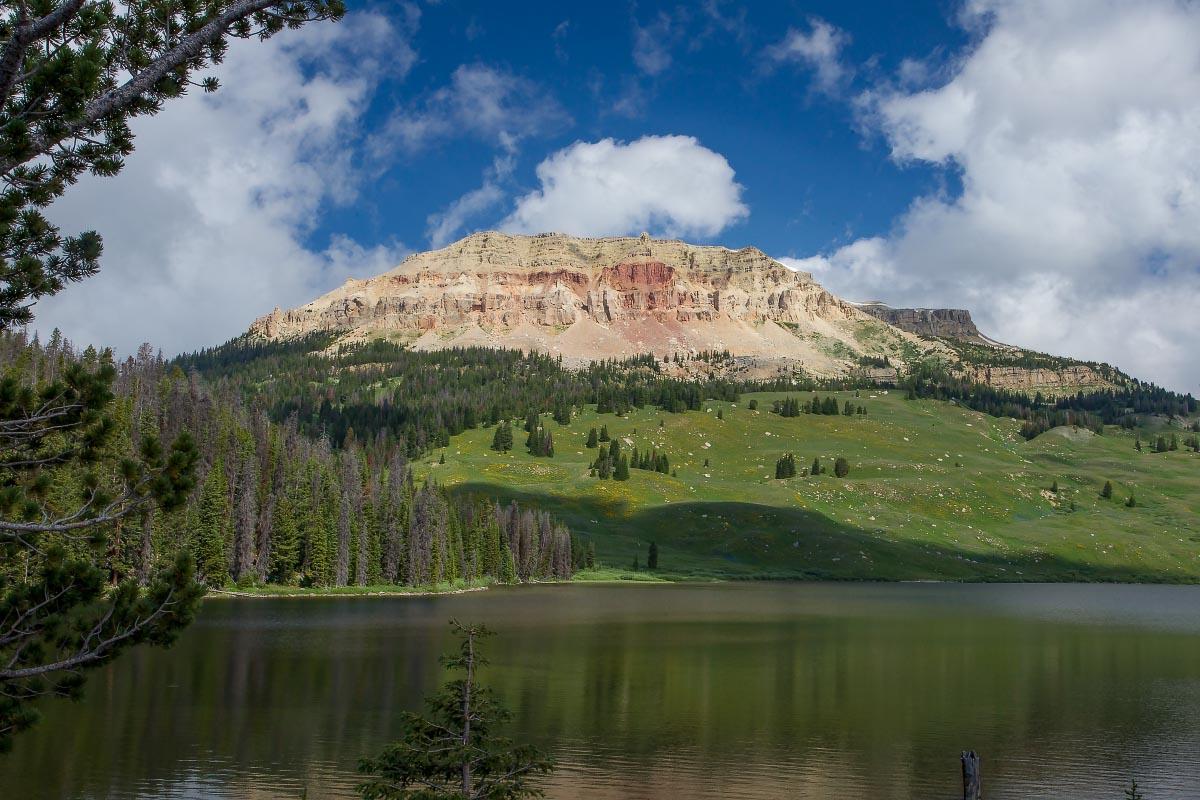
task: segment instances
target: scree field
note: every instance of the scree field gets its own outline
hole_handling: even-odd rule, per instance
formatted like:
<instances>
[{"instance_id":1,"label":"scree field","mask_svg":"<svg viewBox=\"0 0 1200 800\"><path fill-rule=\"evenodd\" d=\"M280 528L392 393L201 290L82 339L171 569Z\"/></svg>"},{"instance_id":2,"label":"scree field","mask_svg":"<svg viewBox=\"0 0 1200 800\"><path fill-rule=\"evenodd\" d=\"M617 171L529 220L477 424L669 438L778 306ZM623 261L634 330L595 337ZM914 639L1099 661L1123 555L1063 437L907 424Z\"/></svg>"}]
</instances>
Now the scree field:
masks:
<instances>
[{"instance_id":1,"label":"scree field","mask_svg":"<svg viewBox=\"0 0 1200 800\"><path fill-rule=\"evenodd\" d=\"M514 450L503 454L491 450L493 427L470 430L418 464L418 471L458 490L535 504L563 519L584 542L591 540L602 568L583 577L776 577L903 580L1085 580L1194 582L1200 579L1200 456L1183 446L1187 431L1152 419L1136 432L1109 426L1102 435L1075 428L1057 428L1027 443L1014 420L993 418L944 401L906 401L898 391L832 392L839 404L865 405L868 415L783 417L770 411L774 400L795 396L803 405L811 393L744 394L738 403L710 402L699 412L672 414L645 408L620 417L583 408L567 426L542 418L555 443L555 457L532 457L526 452L521 421L514 421ZM629 481L602 480L588 475L598 451L584 447L590 427L605 426L624 452L654 450L668 455L674 476L631 468ZM793 452L798 472L819 458L827 475L774 479L776 460ZM644 569L648 544L654 541L660 550L658 573L634 572L635 555ZM1179 450L1155 454L1149 445L1159 434L1178 434ZM850 462L847 478L832 475L838 456ZM1106 480L1113 484L1112 499L1100 497ZM1144 452L1135 451L1135 436L1142 438Z\"/></svg>"}]
</instances>

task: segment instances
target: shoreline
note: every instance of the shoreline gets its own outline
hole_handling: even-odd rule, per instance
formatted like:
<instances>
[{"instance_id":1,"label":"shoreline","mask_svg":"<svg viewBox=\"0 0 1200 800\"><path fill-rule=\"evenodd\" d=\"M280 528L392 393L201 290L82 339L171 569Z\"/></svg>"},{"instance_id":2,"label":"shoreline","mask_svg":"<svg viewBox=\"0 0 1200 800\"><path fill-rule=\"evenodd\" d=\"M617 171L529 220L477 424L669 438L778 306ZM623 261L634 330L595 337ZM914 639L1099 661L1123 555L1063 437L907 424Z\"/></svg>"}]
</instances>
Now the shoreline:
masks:
<instances>
[{"instance_id":1,"label":"shoreline","mask_svg":"<svg viewBox=\"0 0 1200 800\"><path fill-rule=\"evenodd\" d=\"M348 598L415 597L442 596L464 594L485 591L491 588L490 586L477 586L443 590L381 591L347 592L306 591L288 592L254 592L220 589L208 589L204 599L213 598L236 598L261 599L284 598Z\"/></svg>"},{"instance_id":2,"label":"shoreline","mask_svg":"<svg viewBox=\"0 0 1200 800\"><path fill-rule=\"evenodd\" d=\"M777 583L909 585L1006 585L1095 586L1100 585L1123 586L1200 586L1196 582L1073 580L1065 581L1043 580L1013 581L922 579L879 579L763 578L690 578L676 576L657 580L608 578L559 581L539 581L510 585L515 587L520 586L576 585L583 586L669 586ZM204 598L251 599L431 597L460 595L485 591L505 584L488 585L441 590L390 591L386 590L356 592L311 590L303 590L284 592L259 592L219 589L209 589Z\"/></svg>"}]
</instances>

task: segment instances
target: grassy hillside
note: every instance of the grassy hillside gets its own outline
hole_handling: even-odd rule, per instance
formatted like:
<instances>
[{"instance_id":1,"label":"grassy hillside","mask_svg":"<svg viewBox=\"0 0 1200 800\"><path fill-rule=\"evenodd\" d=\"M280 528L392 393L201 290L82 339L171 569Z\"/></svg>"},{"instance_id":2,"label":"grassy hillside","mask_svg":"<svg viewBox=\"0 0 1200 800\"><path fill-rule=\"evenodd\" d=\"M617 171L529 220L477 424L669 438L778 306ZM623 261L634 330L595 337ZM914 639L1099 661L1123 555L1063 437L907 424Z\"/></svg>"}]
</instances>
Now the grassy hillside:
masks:
<instances>
[{"instance_id":1,"label":"grassy hillside","mask_svg":"<svg viewBox=\"0 0 1200 800\"><path fill-rule=\"evenodd\" d=\"M991 418L944 401L905 401L900 392L835 393L840 405L849 399L869 410L865 417L803 415L788 419L768 412L773 400L791 395L805 402L811 394L744 394L738 403L709 402L701 413L669 414L647 408L619 418L587 408L566 427L544 418L556 444L555 458L533 458L524 452L525 432L515 429L516 451L501 455L490 450L493 428L476 428L453 438L440 465L438 452L418 463L418 470L458 489L532 502L566 520L575 532L594 542L600 562L628 573L636 553L644 565L647 543L658 542L661 571L682 575L913 579L1200 581L1200 456L1185 449L1167 453L1135 452L1133 433L1110 426L1102 437L1077 429L1056 429L1026 443L1015 420ZM666 451L677 477L632 469L627 483L590 478L588 468L598 452L584 447L589 427L603 425L629 449ZM830 475L774 480L775 460L789 451L803 468L819 457ZM835 457L848 458L852 472L842 480L831 475ZM1144 441L1166 424L1152 421L1138 432ZM1111 501L1098 496L1106 479L1115 487ZM1124 506L1132 492L1137 507Z\"/></svg>"}]
</instances>

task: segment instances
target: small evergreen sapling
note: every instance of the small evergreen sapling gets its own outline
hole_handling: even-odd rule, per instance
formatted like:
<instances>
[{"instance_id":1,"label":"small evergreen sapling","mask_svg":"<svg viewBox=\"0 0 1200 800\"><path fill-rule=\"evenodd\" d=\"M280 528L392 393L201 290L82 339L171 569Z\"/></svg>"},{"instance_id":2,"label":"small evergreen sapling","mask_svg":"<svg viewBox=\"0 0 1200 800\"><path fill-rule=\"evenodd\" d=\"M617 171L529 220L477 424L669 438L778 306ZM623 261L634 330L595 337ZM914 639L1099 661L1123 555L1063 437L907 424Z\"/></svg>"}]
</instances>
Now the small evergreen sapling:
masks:
<instances>
[{"instance_id":1,"label":"small evergreen sapling","mask_svg":"<svg viewBox=\"0 0 1200 800\"><path fill-rule=\"evenodd\" d=\"M465 626L452 619L451 625L462 640L458 655L441 659L447 670L462 671L462 677L450 681L427 700L428 715L404 712L404 738L387 746L379 756L361 760L358 771L369 778L356 788L363 800L509 800L538 797L544 793L530 783L533 777L553 771L553 764L541 751L529 745L519 745L495 732L512 715L495 700L492 691L476 683L476 671L487 663L478 651L479 641L492 633L481 625Z\"/></svg>"}]
</instances>

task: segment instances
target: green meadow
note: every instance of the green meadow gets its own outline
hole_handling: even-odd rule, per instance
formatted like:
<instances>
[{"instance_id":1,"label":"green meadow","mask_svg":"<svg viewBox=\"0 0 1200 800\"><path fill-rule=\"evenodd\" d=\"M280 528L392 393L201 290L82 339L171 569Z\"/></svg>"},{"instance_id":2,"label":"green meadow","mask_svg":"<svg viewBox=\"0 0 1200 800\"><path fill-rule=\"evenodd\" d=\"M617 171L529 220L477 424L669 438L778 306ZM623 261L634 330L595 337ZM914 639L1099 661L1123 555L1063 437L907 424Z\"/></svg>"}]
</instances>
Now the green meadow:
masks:
<instances>
[{"instance_id":1,"label":"green meadow","mask_svg":"<svg viewBox=\"0 0 1200 800\"><path fill-rule=\"evenodd\" d=\"M1109 427L1102 436L1080 429L1055 429L1027 443L1014 420L993 418L944 401L906 401L898 391L833 392L839 402L866 406L867 416L780 416L770 412L772 401L788 397L809 400L809 393L744 394L738 403L709 402L702 411L672 414L646 408L618 417L584 408L565 426L543 418L555 441L554 458L528 456L520 421L514 421L515 451L503 454L490 450L494 427L471 429L417 465L418 471L458 490L536 505L560 517L584 541L592 541L602 568L584 578L766 578L1031 581L1200 581L1200 456L1183 447L1184 429L1150 419L1136 432ZM622 442L622 451L654 449L668 454L675 476L634 469L625 483L588 476L598 450L584 447L589 428L603 425ZM828 475L774 479L776 459L793 452L799 469L819 458ZM1173 431L1179 435L1180 450L1166 453L1136 452L1133 442ZM646 551L653 540L660 550L658 574L645 573ZM839 456L849 460L850 475L836 479L832 467ZM1113 498L1099 496L1105 481L1113 482Z\"/></svg>"}]
</instances>

